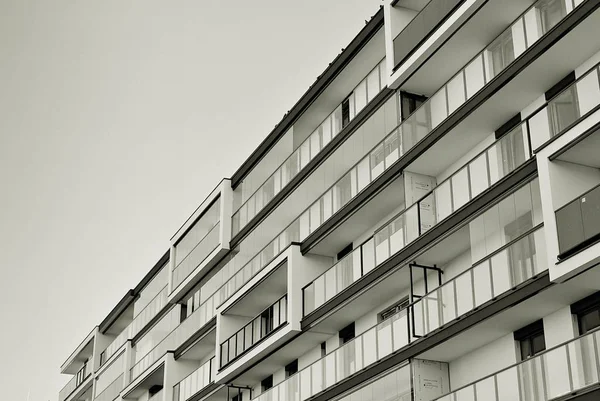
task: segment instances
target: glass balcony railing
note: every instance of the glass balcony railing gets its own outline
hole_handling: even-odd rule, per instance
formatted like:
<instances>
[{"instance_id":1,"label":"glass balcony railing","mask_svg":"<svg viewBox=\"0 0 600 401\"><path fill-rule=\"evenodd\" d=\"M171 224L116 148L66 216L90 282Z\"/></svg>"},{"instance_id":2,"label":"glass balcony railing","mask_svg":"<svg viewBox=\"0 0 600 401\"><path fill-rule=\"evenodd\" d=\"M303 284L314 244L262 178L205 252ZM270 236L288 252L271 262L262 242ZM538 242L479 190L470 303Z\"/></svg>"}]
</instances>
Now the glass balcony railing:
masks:
<instances>
[{"instance_id":1,"label":"glass balcony railing","mask_svg":"<svg viewBox=\"0 0 600 401\"><path fill-rule=\"evenodd\" d=\"M294 376L280 383L256 398L257 401L279 400L284 401L298 401L305 400L389 355L399 350L438 327L457 319L489 300L506 292L548 268L545 258L545 247L543 231L539 227L499 249L472 267L466 266L464 271L446 283L417 300L408 306L307 367ZM442 301L448 302L448 305L442 305ZM456 297L448 300L451 295Z\"/></svg>"},{"instance_id":2,"label":"glass balcony railing","mask_svg":"<svg viewBox=\"0 0 600 401\"><path fill-rule=\"evenodd\" d=\"M220 244L220 222L217 222L194 247L184 259L179 262L173 270L172 274L173 284L173 288L175 288L185 280L193 270L209 256Z\"/></svg>"},{"instance_id":3,"label":"glass balcony railing","mask_svg":"<svg viewBox=\"0 0 600 401\"><path fill-rule=\"evenodd\" d=\"M304 315L308 314L341 292L364 275L415 240L421 235L451 215L474 198L511 173L532 157L528 147L529 137L526 123L522 123L476 156L464 166L414 204L397 215L376 232L373 238L364 243L303 289Z\"/></svg>"},{"instance_id":4,"label":"glass balcony railing","mask_svg":"<svg viewBox=\"0 0 600 401\"><path fill-rule=\"evenodd\" d=\"M600 106L600 89L599 76L600 72L597 65L547 102L544 106L535 112L530 119L530 129L537 134L532 137L532 148L538 149L553 138L558 136L577 123L583 117L595 110Z\"/></svg>"},{"instance_id":5,"label":"glass balcony railing","mask_svg":"<svg viewBox=\"0 0 600 401\"><path fill-rule=\"evenodd\" d=\"M298 401L305 400L328 388L407 345L409 341L409 322L407 308L356 337L294 375L254 399L258 401Z\"/></svg>"},{"instance_id":6,"label":"glass balcony railing","mask_svg":"<svg viewBox=\"0 0 600 401\"><path fill-rule=\"evenodd\" d=\"M59 395L59 401L64 401L91 375L92 371L91 365L91 361L87 361L82 367L64 387L60 390Z\"/></svg>"},{"instance_id":7,"label":"glass balcony railing","mask_svg":"<svg viewBox=\"0 0 600 401\"><path fill-rule=\"evenodd\" d=\"M593 242L600 239L600 185L598 185L559 209L555 213L558 234L559 250L561 256L565 257Z\"/></svg>"},{"instance_id":8,"label":"glass balcony railing","mask_svg":"<svg viewBox=\"0 0 600 401\"><path fill-rule=\"evenodd\" d=\"M123 374L122 374L97 395L94 399L96 401L114 401L119 395L123 388Z\"/></svg>"},{"instance_id":9,"label":"glass balcony railing","mask_svg":"<svg viewBox=\"0 0 600 401\"><path fill-rule=\"evenodd\" d=\"M128 339L132 339L167 305L168 289L166 285L160 291L144 308L141 312L136 315L133 320L109 345L100 355L100 363L101 367L107 361L125 344Z\"/></svg>"},{"instance_id":10,"label":"glass balcony railing","mask_svg":"<svg viewBox=\"0 0 600 401\"><path fill-rule=\"evenodd\" d=\"M287 293L262 312L220 345L221 368L233 361L250 349L262 341L268 336L286 323L287 323Z\"/></svg>"},{"instance_id":11,"label":"glass balcony railing","mask_svg":"<svg viewBox=\"0 0 600 401\"><path fill-rule=\"evenodd\" d=\"M294 242L298 242L300 230L298 221L296 220L283 230L274 240L269 243L256 255L228 279L225 282L217 291L217 307L226 301L257 274L261 271L273 260Z\"/></svg>"},{"instance_id":12,"label":"glass balcony railing","mask_svg":"<svg viewBox=\"0 0 600 401\"><path fill-rule=\"evenodd\" d=\"M385 58L363 79L346 100L331 113L319 126L245 202L233 215L232 224L232 235L235 235L287 185L328 143L346 127L349 123L385 86Z\"/></svg>"},{"instance_id":13,"label":"glass balcony railing","mask_svg":"<svg viewBox=\"0 0 600 401\"><path fill-rule=\"evenodd\" d=\"M548 269L545 250L545 238L542 228L536 230L502 248L467 270L461 273L424 296L414 302L412 307L414 322L414 336L421 337L447 324L502 294Z\"/></svg>"},{"instance_id":14,"label":"glass balcony railing","mask_svg":"<svg viewBox=\"0 0 600 401\"><path fill-rule=\"evenodd\" d=\"M214 300L214 295L207 299L204 303L187 318L176 327L149 352L140 359L130 370L129 383L138 377L169 351L175 350L192 336L196 332L215 316L216 312Z\"/></svg>"},{"instance_id":15,"label":"glass balcony railing","mask_svg":"<svg viewBox=\"0 0 600 401\"><path fill-rule=\"evenodd\" d=\"M298 241L303 240L352 199L363 189L391 166L452 114L456 110L516 59L524 51L540 38L572 11L571 7L566 8L564 0L539 0L511 24L509 28L473 59L457 74L381 141L361 160L356 164L290 225L298 234ZM233 295L246 281L253 276L252 272L262 270L271 259L258 255L243 267L244 273L237 273L223 285L221 303ZM403 217L409 220L418 218L416 206ZM265 248L283 248L277 238ZM410 235L416 236L418 232L408 233L403 241L412 241ZM460 204L461 199L460 194L451 194ZM521 127L524 136L528 135L527 127ZM531 157L528 142L523 146ZM486 163L494 160L486 157ZM439 209L441 213L444 209L442 205ZM488 181L495 178L489 176ZM251 265L258 262L259 266ZM483 158L477 162L483 163Z\"/></svg>"},{"instance_id":16,"label":"glass balcony railing","mask_svg":"<svg viewBox=\"0 0 600 401\"><path fill-rule=\"evenodd\" d=\"M178 383L173 388L173 401L186 401L197 393L205 388L210 384L214 382L214 376L216 372L215 361L215 356L210 359L193 372Z\"/></svg>"},{"instance_id":17,"label":"glass balcony railing","mask_svg":"<svg viewBox=\"0 0 600 401\"><path fill-rule=\"evenodd\" d=\"M600 340L600 331L594 331L545 351L531 358L493 374L436 399L436 401L484 400L489 401L544 401L558 398L587 388L594 385L598 385L600 372L598 362L600 356L597 345Z\"/></svg>"}]
</instances>

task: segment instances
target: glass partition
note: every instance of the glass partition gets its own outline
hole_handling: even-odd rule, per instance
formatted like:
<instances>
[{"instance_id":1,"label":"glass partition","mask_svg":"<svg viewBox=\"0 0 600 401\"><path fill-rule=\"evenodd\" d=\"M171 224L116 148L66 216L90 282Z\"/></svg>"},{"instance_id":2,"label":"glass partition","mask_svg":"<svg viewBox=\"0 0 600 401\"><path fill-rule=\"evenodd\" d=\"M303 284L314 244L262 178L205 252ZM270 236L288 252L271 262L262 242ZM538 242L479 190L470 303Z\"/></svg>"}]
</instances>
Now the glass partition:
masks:
<instances>
[{"instance_id":1,"label":"glass partition","mask_svg":"<svg viewBox=\"0 0 600 401\"><path fill-rule=\"evenodd\" d=\"M418 298L412 305L414 335L419 337L424 336L493 299L549 268L545 256L545 238L542 228L536 228L536 230L502 248L475 265L456 276L422 297Z\"/></svg>"},{"instance_id":2,"label":"glass partition","mask_svg":"<svg viewBox=\"0 0 600 401\"><path fill-rule=\"evenodd\" d=\"M118 397L120 393L123 388L123 374L121 374L99 394L93 400L100 401L114 401Z\"/></svg>"},{"instance_id":3,"label":"glass partition","mask_svg":"<svg viewBox=\"0 0 600 401\"><path fill-rule=\"evenodd\" d=\"M220 344L221 368L228 364L253 347L269 335L287 322L287 294L286 294L262 312L243 327L222 343Z\"/></svg>"},{"instance_id":4,"label":"glass partition","mask_svg":"<svg viewBox=\"0 0 600 401\"><path fill-rule=\"evenodd\" d=\"M530 128L534 134L532 137L532 148L538 149L550 140L564 132L576 123L584 116L597 109L600 104L600 93L599 72L598 65L589 71L568 87L564 89L547 102L543 107L535 112L530 118Z\"/></svg>"},{"instance_id":5,"label":"glass partition","mask_svg":"<svg viewBox=\"0 0 600 401\"><path fill-rule=\"evenodd\" d=\"M600 238L600 184L575 199L559 209L555 213L558 234L559 250L560 254L577 249L581 246L588 243L596 238Z\"/></svg>"},{"instance_id":6,"label":"glass partition","mask_svg":"<svg viewBox=\"0 0 600 401\"><path fill-rule=\"evenodd\" d=\"M142 357L138 359L136 351L136 358L134 366L130 370L130 382L134 380L163 356L166 352L175 350L179 347L214 317L216 313L216 309L214 295L210 297L186 319L178 325L149 351Z\"/></svg>"},{"instance_id":7,"label":"glass partition","mask_svg":"<svg viewBox=\"0 0 600 401\"><path fill-rule=\"evenodd\" d=\"M514 171L532 157L528 145L529 136L526 123L522 123L471 160L447 179L436 186L433 190L410 207L401 212L386 225L375 232L375 260L377 265L381 263L458 210L483 192Z\"/></svg>"},{"instance_id":8,"label":"glass partition","mask_svg":"<svg viewBox=\"0 0 600 401\"><path fill-rule=\"evenodd\" d=\"M543 352L531 358L454 391L435 400L440 401L484 400L489 401L525 401L536 400L544 401L558 398L586 388L599 383L599 359L598 344L600 337L599 331L595 331Z\"/></svg>"},{"instance_id":9,"label":"glass partition","mask_svg":"<svg viewBox=\"0 0 600 401\"><path fill-rule=\"evenodd\" d=\"M188 277L190 273L212 253L220 244L220 222L217 221L204 236L200 239L189 253L182 259L178 263L173 270L173 288L175 288ZM175 253L178 254L178 246L177 244ZM216 204L219 204L218 200Z\"/></svg>"},{"instance_id":10,"label":"glass partition","mask_svg":"<svg viewBox=\"0 0 600 401\"><path fill-rule=\"evenodd\" d=\"M572 7L563 7L565 0L539 0L511 24L509 28L473 59L458 73L392 131L315 202L292 224L297 225L299 240L302 241L376 178L384 172L470 98L487 84L501 71L572 11ZM436 197L440 200L430 204L425 199L402 213L386 227L382 229L375 241L378 254L378 264L387 252L391 252L393 248L403 247L460 206L515 169L532 156L529 146L529 130L523 123L495 149L480 158L455 175L454 182L445 182L445 187L439 188L435 194L431 194L431 203ZM249 281L243 277L252 276L252 272L264 268L264 258L260 257L260 268L251 268L249 262L245 267L245 272L223 285L221 304L241 287L240 283ZM543 24L548 7L555 7L557 12ZM489 176L478 182L479 167L485 167ZM471 185L468 192L461 190L467 181ZM427 209L437 208L436 215L427 214ZM452 199L453 204L443 203L444 199ZM510 46L506 37L510 37Z\"/></svg>"},{"instance_id":11,"label":"glass partition","mask_svg":"<svg viewBox=\"0 0 600 401\"><path fill-rule=\"evenodd\" d=\"M409 330L408 309L404 309L358 336L284 381L255 398L258 401L276 400L285 401L296 401L305 400L320 392L405 346L409 343Z\"/></svg>"},{"instance_id":12,"label":"glass partition","mask_svg":"<svg viewBox=\"0 0 600 401\"><path fill-rule=\"evenodd\" d=\"M173 389L174 393L173 398L174 401L186 401L210 384L214 382L214 376L216 372L215 368L215 357L212 357L206 362L199 367L199 368L175 385Z\"/></svg>"},{"instance_id":13,"label":"glass partition","mask_svg":"<svg viewBox=\"0 0 600 401\"><path fill-rule=\"evenodd\" d=\"M526 123L522 123L491 145L414 204L400 213L375 232L374 236L341 260L303 289L304 316L319 307L397 252L480 194L525 163L531 156L528 146L528 135Z\"/></svg>"},{"instance_id":14,"label":"glass partition","mask_svg":"<svg viewBox=\"0 0 600 401\"><path fill-rule=\"evenodd\" d=\"M261 210L318 154L322 151L325 146L370 102L374 99L377 94L384 88L385 66L385 58L365 77L351 93L318 127L254 193L244 203L234 214L232 220L232 232L234 236Z\"/></svg>"}]
</instances>

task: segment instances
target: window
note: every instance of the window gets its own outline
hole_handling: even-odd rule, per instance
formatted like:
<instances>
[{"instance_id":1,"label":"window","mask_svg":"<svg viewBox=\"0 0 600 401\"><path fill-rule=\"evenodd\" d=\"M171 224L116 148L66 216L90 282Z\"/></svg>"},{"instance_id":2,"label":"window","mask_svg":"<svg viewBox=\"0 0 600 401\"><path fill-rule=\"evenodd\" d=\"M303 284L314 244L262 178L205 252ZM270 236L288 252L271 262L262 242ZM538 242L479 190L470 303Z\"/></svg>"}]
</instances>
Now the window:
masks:
<instances>
[{"instance_id":1,"label":"window","mask_svg":"<svg viewBox=\"0 0 600 401\"><path fill-rule=\"evenodd\" d=\"M350 341L351 340L355 337L355 323L353 322L347 326L339 331L340 346Z\"/></svg>"},{"instance_id":2,"label":"window","mask_svg":"<svg viewBox=\"0 0 600 401\"><path fill-rule=\"evenodd\" d=\"M521 283L530 278L535 274L534 270L536 249L534 237L530 235L513 244L508 249L508 255L511 271L513 278L513 284L517 283ZM504 227L505 234L507 243L513 241L532 227L533 228L532 213L529 211Z\"/></svg>"},{"instance_id":3,"label":"window","mask_svg":"<svg viewBox=\"0 0 600 401\"><path fill-rule=\"evenodd\" d=\"M518 330L514 334L514 339L519 343L520 356L522 361L526 360L538 354L546 349L543 325L543 320L538 321Z\"/></svg>"},{"instance_id":4,"label":"window","mask_svg":"<svg viewBox=\"0 0 600 401\"><path fill-rule=\"evenodd\" d=\"M547 32L559 22L566 14L565 0L547 0L539 3L536 7L538 11L539 15L540 29L542 34Z\"/></svg>"},{"instance_id":5,"label":"window","mask_svg":"<svg viewBox=\"0 0 600 401\"><path fill-rule=\"evenodd\" d=\"M349 124L350 120L350 103L349 98L346 98L342 103L342 128L346 127Z\"/></svg>"},{"instance_id":6,"label":"window","mask_svg":"<svg viewBox=\"0 0 600 401\"><path fill-rule=\"evenodd\" d=\"M417 109L425 102L426 98L425 96L418 95L411 93L402 91L400 92L401 106L401 118L403 122L406 119Z\"/></svg>"},{"instance_id":7,"label":"window","mask_svg":"<svg viewBox=\"0 0 600 401\"><path fill-rule=\"evenodd\" d=\"M512 31L510 30L505 32L492 43L488 49L492 70L490 73L495 76L514 60L514 48L512 35Z\"/></svg>"},{"instance_id":8,"label":"window","mask_svg":"<svg viewBox=\"0 0 600 401\"><path fill-rule=\"evenodd\" d=\"M324 357L326 354L326 342L322 342L320 346L321 352L321 357Z\"/></svg>"},{"instance_id":9,"label":"window","mask_svg":"<svg viewBox=\"0 0 600 401\"><path fill-rule=\"evenodd\" d=\"M292 362L288 364L285 368L285 375L286 379L295 374L298 372L298 361L297 359Z\"/></svg>"},{"instance_id":10,"label":"window","mask_svg":"<svg viewBox=\"0 0 600 401\"><path fill-rule=\"evenodd\" d=\"M409 304L409 300L408 296L404 297L401 301L394 305L388 308L381 312L378 316L378 322L381 322L396 314L401 311L406 309L407 308Z\"/></svg>"},{"instance_id":11,"label":"window","mask_svg":"<svg viewBox=\"0 0 600 401\"><path fill-rule=\"evenodd\" d=\"M340 251L337 255L337 259L338 261L340 260L351 252L352 252L353 248L353 244L351 243L350 243Z\"/></svg>"},{"instance_id":12,"label":"window","mask_svg":"<svg viewBox=\"0 0 600 401\"><path fill-rule=\"evenodd\" d=\"M268 309L264 311L261 315L261 329L262 327L261 338L265 336L273 330L273 308L268 308Z\"/></svg>"},{"instance_id":13,"label":"window","mask_svg":"<svg viewBox=\"0 0 600 401\"><path fill-rule=\"evenodd\" d=\"M270 376L261 381L261 391L263 392L273 387L273 375Z\"/></svg>"},{"instance_id":14,"label":"window","mask_svg":"<svg viewBox=\"0 0 600 401\"><path fill-rule=\"evenodd\" d=\"M571 306L571 312L577 316L579 334L583 335L595 329L600 327L600 292L598 292L577 302Z\"/></svg>"},{"instance_id":15,"label":"window","mask_svg":"<svg viewBox=\"0 0 600 401\"><path fill-rule=\"evenodd\" d=\"M573 85L550 101L549 106L548 115L552 137L558 134L563 130L577 120L579 115L577 91L576 89L576 85Z\"/></svg>"}]
</instances>

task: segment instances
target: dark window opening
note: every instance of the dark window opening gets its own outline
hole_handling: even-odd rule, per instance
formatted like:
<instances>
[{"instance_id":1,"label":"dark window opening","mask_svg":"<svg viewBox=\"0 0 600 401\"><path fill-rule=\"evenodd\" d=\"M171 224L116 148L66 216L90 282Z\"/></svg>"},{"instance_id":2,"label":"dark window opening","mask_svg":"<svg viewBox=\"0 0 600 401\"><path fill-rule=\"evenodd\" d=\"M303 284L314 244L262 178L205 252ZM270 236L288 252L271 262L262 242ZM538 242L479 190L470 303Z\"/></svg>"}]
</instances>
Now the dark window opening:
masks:
<instances>
[{"instance_id":1,"label":"dark window opening","mask_svg":"<svg viewBox=\"0 0 600 401\"><path fill-rule=\"evenodd\" d=\"M543 321L540 320L516 331L514 335L515 340L519 342L521 360L525 360L538 354L546 349L543 325Z\"/></svg>"},{"instance_id":2,"label":"dark window opening","mask_svg":"<svg viewBox=\"0 0 600 401\"><path fill-rule=\"evenodd\" d=\"M597 292L575 303L571 307L571 312L577 316L579 334L583 335L599 327L600 327L600 292Z\"/></svg>"},{"instance_id":3,"label":"dark window opening","mask_svg":"<svg viewBox=\"0 0 600 401\"><path fill-rule=\"evenodd\" d=\"M163 386L161 385L154 385L149 388L149 393L150 397L151 397L156 394L163 389Z\"/></svg>"},{"instance_id":4,"label":"dark window opening","mask_svg":"<svg viewBox=\"0 0 600 401\"><path fill-rule=\"evenodd\" d=\"M424 96L402 91L400 92L401 106L401 118L403 122L407 118L428 99Z\"/></svg>"},{"instance_id":5,"label":"dark window opening","mask_svg":"<svg viewBox=\"0 0 600 401\"><path fill-rule=\"evenodd\" d=\"M345 344L351 340L355 337L355 323L353 322L347 326L339 331L339 337L341 344Z\"/></svg>"},{"instance_id":6,"label":"dark window opening","mask_svg":"<svg viewBox=\"0 0 600 401\"><path fill-rule=\"evenodd\" d=\"M338 261L348 254L353 250L353 245L351 242L350 244L343 248L337 255L337 259Z\"/></svg>"},{"instance_id":7,"label":"dark window opening","mask_svg":"<svg viewBox=\"0 0 600 401\"><path fill-rule=\"evenodd\" d=\"M289 363L285 368L285 377L288 378L298 372L298 361L297 359Z\"/></svg>"},{"instance_id":8,"label":"dark window opening","mask_svg":"<svg viewBox=\"0 0 600 401\"><path fill-rule=\"evenodd\" d=\"M261 381L261 391L263 392L273 387L273 375L270 376Z\"/></svg>"},{"instance_id":9,"label":"dark window opening","mask_svg":"<svg viewBox=\"0 0 600 401\"><path fill-rule=\"evenodd\" d=\"M350 104L349 97L342 102L342 128L346 127L349 124L350 120Z\"/></svg>"},{"instance_id":10,"label":"dark window opening","mask_svg":"<svg viewBox=\"0 0 600 401\"><path fill-rule=\"evenodd\" d=\"M321 345L321 357L324 357L326 354L326 342L322 342Z\"/></svg>"}]
</instances>

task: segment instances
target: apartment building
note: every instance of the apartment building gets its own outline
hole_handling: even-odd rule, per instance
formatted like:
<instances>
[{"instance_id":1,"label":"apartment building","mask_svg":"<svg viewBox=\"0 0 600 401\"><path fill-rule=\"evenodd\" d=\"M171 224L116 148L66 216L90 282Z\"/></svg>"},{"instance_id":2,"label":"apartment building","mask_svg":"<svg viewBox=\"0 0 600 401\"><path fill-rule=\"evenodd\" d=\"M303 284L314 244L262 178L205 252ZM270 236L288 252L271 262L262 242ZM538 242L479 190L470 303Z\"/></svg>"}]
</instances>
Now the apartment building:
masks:
<instances>
[{"instance_id":1,"label":"apartment building","mask_svg":"<svg viewBox=\"0 0 600 401\"><path fill-rule=\"evenodd\" d=\"M383 401L530 401L600 399L600 23L600 0L395 0L382 6L232 176L221 181L170 240L170 248L135 288L126 293L61 366L61 372L73 376L60 393L58 401L250 401Z\"/></svg>"}]
</instances>

